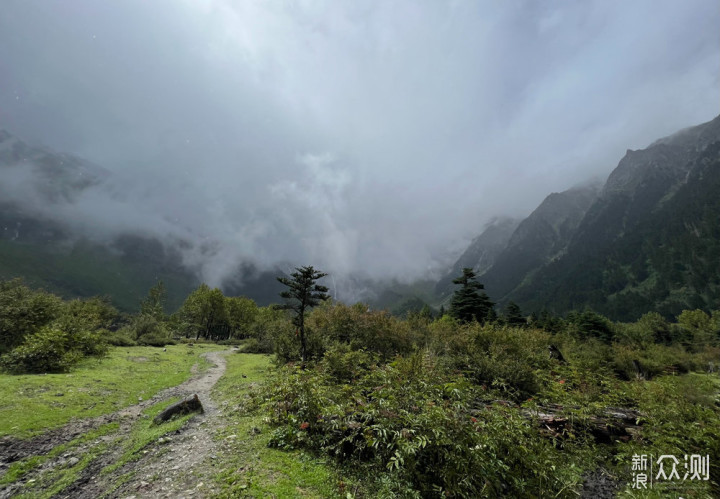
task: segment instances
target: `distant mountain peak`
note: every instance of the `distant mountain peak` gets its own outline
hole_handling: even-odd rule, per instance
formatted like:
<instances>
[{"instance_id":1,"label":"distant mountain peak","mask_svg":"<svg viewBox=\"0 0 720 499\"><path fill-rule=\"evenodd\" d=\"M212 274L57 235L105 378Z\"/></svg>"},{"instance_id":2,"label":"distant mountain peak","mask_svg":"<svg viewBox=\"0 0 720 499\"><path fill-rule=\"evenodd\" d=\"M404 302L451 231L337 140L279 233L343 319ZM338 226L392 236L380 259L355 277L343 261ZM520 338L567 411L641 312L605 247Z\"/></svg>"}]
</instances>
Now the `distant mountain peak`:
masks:
<instances>
[{"instance_id":1,"label":"distant mountain peak","mask_svg":"<svg viewBox=\"0 0 720 499\"><path fill-rule=\"evenodd\" d=\"M6 130L0 130L0 180L3 180L3 175L16 175L15 169L20 168L25 173L23 183L14 187L28 190L39 196L39 200L49 203L70 202L82 191L88 188L102 183L111 175L109 171L88 161L70 154L57 152L46 147L29 145ZM5 177L5 181L9 183L10 177Z\"/></svg>"}]
</instances>

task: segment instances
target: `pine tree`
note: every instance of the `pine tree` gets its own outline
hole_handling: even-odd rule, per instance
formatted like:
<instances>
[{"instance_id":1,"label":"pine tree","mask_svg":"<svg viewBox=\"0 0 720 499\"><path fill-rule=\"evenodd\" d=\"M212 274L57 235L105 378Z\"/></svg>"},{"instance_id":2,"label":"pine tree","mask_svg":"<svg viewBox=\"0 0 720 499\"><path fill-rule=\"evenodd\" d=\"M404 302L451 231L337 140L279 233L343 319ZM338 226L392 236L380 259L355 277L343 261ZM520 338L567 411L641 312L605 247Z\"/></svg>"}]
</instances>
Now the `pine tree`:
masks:
<instances>
[{"instance_id":1,"label":"pine tree","mask_svg":"<svg viewBox=\"0 0 720 499\"><path fill-rule=\"evenodd\" d=\"M474 320L482 323L486 321L493 310L494 303L490 301L489 297L483 292L484 286L475 280L476 275L471 268L463 268L463 275L453 280L454 284L461 285L461 288L455 291L450 306L450 315L459 320L465 322L470 322Z\"/></svg>"},{"instance_id":2,"label":"pine tree","mask_svg":"<svg viewBox=\"0 0 720 499\"><path fill-rule=\"evenodd\" d=\"M319 305L320 302L328 299L329 295L327 294L328 288L322 285L316 284L317 280L328 274L315 270L311 265L306 267L296 268L296 272L291 274L292 279L283 277L277 277L277 280L288 287L290 289L280 293L280 296L288 301L282 308L292 310L295 314L293 320L293 324L297 327L300 338L301 346L301 359L304 367L307 359L307 352L306 337L304 325L305 312L310 308Z\"/></svg>"},{"instance_id":3,"label":"pine tree","mask_svg":"<svg viewBox=\"0 0 720 499\"><path fill-rule=\"evenodd\" d=\"M527 324L527 320L523 316L520 308L517 304L512 301L511 300L505 308L504 319L506 324L510 326L514 326L525 327Z\"/></svg>"}]
</instances>

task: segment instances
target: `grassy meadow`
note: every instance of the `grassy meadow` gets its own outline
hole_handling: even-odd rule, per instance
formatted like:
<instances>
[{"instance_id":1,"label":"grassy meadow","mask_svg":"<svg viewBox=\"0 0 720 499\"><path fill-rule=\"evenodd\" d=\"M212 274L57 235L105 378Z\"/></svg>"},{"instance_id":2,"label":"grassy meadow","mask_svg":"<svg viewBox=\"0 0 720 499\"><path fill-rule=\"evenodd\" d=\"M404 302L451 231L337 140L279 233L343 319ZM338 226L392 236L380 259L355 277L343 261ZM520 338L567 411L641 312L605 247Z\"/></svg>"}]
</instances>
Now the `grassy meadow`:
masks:
<instances>
[{"instance_id":1,"label":"grassy meadow","mask_svg":"<svg viewBox=\"0 0 720 499\"><path fill-rule=\"evenodd\" d=\"M224 349L215 345L198 344L193 347L182 345L169 345L166 349L151 347L116 347L111 349L107 357L97 358L91 357L83 359L70 373L33 374L19 375L0 374L0 436L10 435L15 437L26 438L62 426L74 418L88 418L110 413L150 398L163 389L180 384L189 377L193 365L197 364L201 370L209 365L200 355L205 352Z\"/></svg>"}]
</instances>

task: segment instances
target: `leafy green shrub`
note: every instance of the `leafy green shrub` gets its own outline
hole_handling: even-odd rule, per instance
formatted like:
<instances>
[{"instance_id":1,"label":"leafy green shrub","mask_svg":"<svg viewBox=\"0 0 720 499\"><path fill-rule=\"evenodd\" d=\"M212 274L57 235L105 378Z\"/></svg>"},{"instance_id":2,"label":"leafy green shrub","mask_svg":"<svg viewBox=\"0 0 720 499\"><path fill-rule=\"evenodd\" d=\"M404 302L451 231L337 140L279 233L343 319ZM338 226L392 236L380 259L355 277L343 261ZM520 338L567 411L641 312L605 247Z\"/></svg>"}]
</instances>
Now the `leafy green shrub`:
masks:
<instances>
[{"instance_id":1,"label":"leafy green shrub","mask_svg":"<svg viewBox=\"0 0 720 499\"><path fill-rule=\"evenodd\" d=\"M134 346L138 343L131 337L131 333L126 327L117 331L111 331L105 332L104 336L106 340L110 345L117 346Z\"/></svg>"},{"instance_id":2,"label":"leafy green shrub","mask_svg":"<svg viewBox=\"0 0 720 499\"><path fill-rule=\"evenodd\" d=\"M68 334L62 331L48 327L43 327L36 333L26 338L25 342L0 359L0 366L6 371L14 374L29 373L62 372L66 371L82 357L80 351L68 349Z\"/></svg>"},{"instance_id":3,"label":"leafy green shrub","mask_svg":"<svg viewBox=\"0 0 720 499\"><path fill-rule=\"evenodd\" d=\"M250 338L240 347L239 352L244 353L256 353L269 354L273 353L273 346L271 342L267 341L262 342L255 338Z\"/></svg>"},{"instance_id":4,"label":"leafy green shrub","mask_svg":"<svg viewBox=\"0 0 720 499\"><path fill-rule=\"evenodd\" d=\"M164 322L151 315L141 314L134 317L134 318L126 331L130 334L141 344L141 339L146 336L157 338L169 337L169 332Z\"/></svg>"},{"instance_id":5,"label":"leafy green shrub","mask_svg":"<svg viewBox=\"0 0 720 499\"><path fill-rule=\"evenodd\" d=\"M98 330L94 331L82 330L68 336L67 350L74 350L86 356L103 356L107 354L109 347L106 336L107 330Z\"/></svg>"},{"instance_id":6,"label":"leafy green shrub","mask_svg":"<svg viewBox=\"0 0 720 499\"><path fill-rule=\"evenodd\" d=\"M64 302L58 316L53 323L58 328L71 334L81 331L94 331L100 329L106 329L112 326L115 321L118 317L118 311L112 306L107 298L99 297L95 297L83 300L77 299Z\"/></svg>"},{"instance_id":7,"label":"leafy green shrub","mask_svg":"<svg viewBox=\"0 0 720 499\"><path fill-rule=\"evenodd\" d=\"M444 320L430 327L435 337L432 341L433 349L441 356L442 362L455 371L462 372L478 385L494 388L503 392L503 396L518 399L523 399L537 392L540 386L537 374L538 369L550 367L547 349L551 337L546 333L538 330L472 323L461 325Z\"/></svg>"},{"instance_id":8,"label":"leafy green shrub","mask_svg":"<svg viewBox=\"0 0 720 499\"><path fill-rule=\"evenodd\" d=\"M363 350L375 352L387 360L399 354L409 353L414 349L415 337L407 322L392 316L384 311L369 311L367 305L360 303L350 306L339 303L328 303L314 309L308 317L306 324L324 341L326 345L334 343L347 343L352 350Z\"/></svg>"},{"instance_id":9,"label":"leafy green shrub","mask_svg":"<svg viewBox=\"0 0 720 499\"><path fill-rule=\"evenodd\" d=\"M378 361L378 356L363 350L351 350L348 344L337 343L328 348L325 353L322 364L328 374L335 382L342 383L347 383L357 378L369 370L372 366L376 366Z\"/></svg>"},{"instance_id":10,"label":"leafy green shrub","mask_svg":"<svg viewBox=\"0 0 720 499\"><path fill-rule=\"evenodd\" d=\"M244 340L237 338L227 338L229 339L225 339L214 342L219 345L228 346L238 346L242 344Z\"/></svg>"},{"instance_id":11,"label":"leafy green shrub","mask_svg":"<svg viewBox=\"0 0 720 499\"><path fill-rule=\"evenodd\" d=\"M26 337L34 333L57 318L62 308L62 301L59 297L43 291L32 290L22 284L21 280L17 279L9 281L0 281L0 353L8 351L23 343Z\"/></svg>"},{"instance_id":12,"label":"leafy green shrub","mask_svg":"<svg viewBox=\"0 0 720 499\"><path fill-rule=\"evenodd\" d=\"M301 358L301 352L300 341L295 327L289 321L279 321L272 324L272 338L274 350L279 362L284 363L296 361ZM318 332L306 326L306 331L307 358L311 360L317 360L323 355L324 349L324 344Z\"/></svg>"},{"instance_id":13,"label":"leafy green shrub","mask_svg":"<svg viewBox=\"0 0 720 499\"><path fill-rule=\"evenodd\" d=\"M568 331L579 339L595 338L606 343L610 343L614 336L613 325L606 317L589 310L582 312L570 312L567 317L566 322Z\"/></svg>"},{"instance_id":14,"label":"leafy green shrub","mask_svg":"<svg viewBox=\"0 0 720 499\"><path fill-rule=\"evenodd\" d=\"M376 477L391 477L395 485L389 489L400 495L473 497L530 495L537 490L560 492L569 485L576 485L580 473L554 473L551 464L559 460L559 451L538 433L516 409L502 406L487 406L478 402L483 390L464 379L448 375L430 354L415 354L395 360L392 364L365 371L352 385L335 385L324 364L334 356L341 357L349 353L337 349L314 370L302 371L288 367L282 368L272 388L269 407L271 423L277 427L272 436L271 445L283 448L307 448L322 452L344 462L365 463Z\"/></svg>"}]
</instances>

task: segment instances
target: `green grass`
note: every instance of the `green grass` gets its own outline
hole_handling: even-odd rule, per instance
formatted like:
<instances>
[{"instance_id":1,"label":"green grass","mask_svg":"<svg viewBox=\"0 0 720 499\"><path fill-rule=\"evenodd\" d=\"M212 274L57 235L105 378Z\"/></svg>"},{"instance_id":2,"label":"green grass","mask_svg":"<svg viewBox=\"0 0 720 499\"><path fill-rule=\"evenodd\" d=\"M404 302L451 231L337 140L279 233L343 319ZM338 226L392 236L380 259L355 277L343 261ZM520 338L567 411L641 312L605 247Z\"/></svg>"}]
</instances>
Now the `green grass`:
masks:
<instances>
[{"instance_id":1,"label":"green grass","mask_svg":"<svg viewBox=\"0 0 720 499\"><path fill-rule=\"evenodd\" d=\"M167 346L167 351L152 347L112 347L108 356L100 359L91 358L85 359L69 374L25 375L10 375L0 374L0 436L9 435L22 438L30 437L65 424L74 418L87 418L109 413L150 398L161 390L180 384L189 377L192 366L197 362L202 369L210 365L200 357L202 353L223 348L216 345L197 345L191 348L185 345Z\"/></svg>"},{"instance_id":2,"label":"green grass","mask_svg":"<svg viewBox=\"0 0 720 499\"><path fill-rule=\"evenodd\" d=\"M225 440L227 448L222 454L222 460L216 466L217 471L216 478L222 490L218 497L232 498L242 496L267 497L345 497L346 492L352 492L354 484L327 462L300 451L285 451L268 447L271 430L263 421L264 417L262 410L258 410L250 400L257 391L257 387L270 376L271 357L265 355L251 354L233 354L227 356L227 370L214 389L214 395L220 403L227 402L224 416L228 419L228 424L221 430L219 437Z\"/></svg>"}]
</instances>

